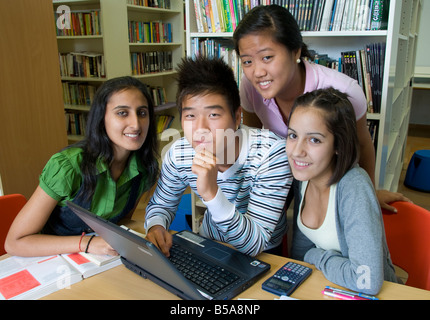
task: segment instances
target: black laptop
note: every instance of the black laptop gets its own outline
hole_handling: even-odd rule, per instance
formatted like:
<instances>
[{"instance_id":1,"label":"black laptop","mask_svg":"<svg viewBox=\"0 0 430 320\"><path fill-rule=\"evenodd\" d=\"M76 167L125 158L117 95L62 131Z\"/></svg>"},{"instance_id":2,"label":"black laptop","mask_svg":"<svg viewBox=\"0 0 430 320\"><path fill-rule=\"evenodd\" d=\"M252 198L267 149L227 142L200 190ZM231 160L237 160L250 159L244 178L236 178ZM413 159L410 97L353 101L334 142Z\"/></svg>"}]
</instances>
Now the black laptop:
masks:
<instances>
[{"instance_id":1,"label":"black laptop","mask_svg":"<svg viewBox=\"0 0 430 320\"><path fill-rule=\"evenodd\" d=\"M68 206L77 215L91 228L115 249L119 254L124 265L129 269L143 277L149 279L183 299L191 300L202 299L231 299L255 283L259 277L270 269L270 265L255 258L244 254L226 246L188 231L179 232L173 235L173 244L168 258L152 243L98 216L71 202L67 202Z\"/></svg>"}]
</instances>

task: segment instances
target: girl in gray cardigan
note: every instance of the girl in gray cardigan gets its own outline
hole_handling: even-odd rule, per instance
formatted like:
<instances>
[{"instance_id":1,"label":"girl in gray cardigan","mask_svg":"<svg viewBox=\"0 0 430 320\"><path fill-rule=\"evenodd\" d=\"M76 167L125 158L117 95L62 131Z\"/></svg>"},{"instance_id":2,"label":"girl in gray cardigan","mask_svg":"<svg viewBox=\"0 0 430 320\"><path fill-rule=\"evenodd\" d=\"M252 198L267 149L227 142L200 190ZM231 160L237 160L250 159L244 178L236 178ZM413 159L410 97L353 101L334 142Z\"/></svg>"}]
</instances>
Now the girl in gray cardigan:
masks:
<instances>
[{"instance_id":1,"label":"girl in gray cardigan","mask_svg":"<svg viewBox=\"0 0 430 320\"><path fill-rule=\"evenodd\" d=\"M358 141L355 126L355 119L353 109L346 95L332 88L308 92L297 99L289 117L288 132L286 150L295 181L294 186L295 195L292 258L313 264L332 282L355 291L371 294L378 293L384 280L397 282L386 242L381 210L371 180L365 171L357 166L358 152Z\"/></svg>"}]
</instances>

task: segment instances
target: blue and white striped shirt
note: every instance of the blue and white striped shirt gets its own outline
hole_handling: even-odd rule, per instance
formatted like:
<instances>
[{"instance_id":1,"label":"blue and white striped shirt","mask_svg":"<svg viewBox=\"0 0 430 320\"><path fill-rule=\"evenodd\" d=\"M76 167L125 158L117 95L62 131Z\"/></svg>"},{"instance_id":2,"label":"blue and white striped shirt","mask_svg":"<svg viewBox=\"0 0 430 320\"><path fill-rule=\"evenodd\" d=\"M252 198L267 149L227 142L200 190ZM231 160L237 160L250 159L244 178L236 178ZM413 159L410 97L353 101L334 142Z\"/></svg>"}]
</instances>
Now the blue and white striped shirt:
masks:
<instances>
[{"instance_id":1,"label":"blue and white striped shirt","mask_svg":"<svg viewBox=\"0 0 430 320\"><path fill-rule=\"evenodd\" d=\"M292 177L285 149L285 139L267 130L251 128L242 125L240 129L243 142L240 153L235 163L224 172L218 172L217 182L219 188L215 198L206 202L202 200L207 207L199 232L203 236L230 244L243 253L255 256L264 250L278 246L281 242L287 228L286 214L284 209L285 203L292 181ZM196 183L197 175L191 172L192 163L195 151L184 137L175 142L166 154L157 187L146 209L146 220L145 224L147 231L154 225L163 225L167 230L175 216L180 199L183 193L188 186L201 198L197 192Z\"/></svg>"}]
</instances>

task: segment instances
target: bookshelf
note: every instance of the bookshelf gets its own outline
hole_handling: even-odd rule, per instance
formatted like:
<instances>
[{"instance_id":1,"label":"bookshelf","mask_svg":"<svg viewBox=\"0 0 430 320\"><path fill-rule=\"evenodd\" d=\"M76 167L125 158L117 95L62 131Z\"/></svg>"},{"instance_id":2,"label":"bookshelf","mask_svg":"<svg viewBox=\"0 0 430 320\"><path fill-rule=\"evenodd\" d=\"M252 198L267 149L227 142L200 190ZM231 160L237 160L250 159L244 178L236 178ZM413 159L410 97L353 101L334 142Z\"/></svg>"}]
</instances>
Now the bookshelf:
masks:
<instances>
[{"instance_id":1,"label":"bookshelf","mask_svg":"<svg viewBox=\"0 0 430 320\"><path fill-rule=\"evenodd\" d=\"M316 29L301 27L303 39L310 49L319 53L323 53L334 59L341 57L341 53L346 51L363 49L366 44L385 43L385 51L380 104L380 111L376 113L368 113L367 117L376 127L376 143L375 150L376 156L375 181L377 189L384 189L396 191L403 164L412 95L412 82L414 70L420 12L422 4L420 0L391 0L389 6L387 27L383 30L366 30L364 22L361 27L346 27L330 31L324 27L322 31L309 31ZM195 40L202 41L208 39L228 42L232 37L232 32L202 32L202 27L197 20L194 4L200 1L186 0L186 46L187 54L193 55L195 50L193 46ZM204 209L194 194L192 204L193 216L193 230L198 227L198 223ZM344 1L344 6L351 6L346 12L350 13L352 9L352 4L360 1ZM245 1L239 0L238 4L251 3L267 3L267 1ZM239 17L246 11L244 5L237 10ZM289 1L280 1L273 0L269 3L279 4L283 3L288 5ZM321 0L317 3L331 3L330 0ZM315 3L312 1L302 1L303 3ZM215 1L210 3L221 3Z\"/></svg>"},{"instance_id":2,"label":"bookshelf","mask_svg":"<svg viewBox=\"0 0 430 320\"><path fill-rule=\"evenodd\" d=\"M99 33L82 35L68 34L57 34L57 40L59 54L82 53L98 54L101 59L103 73L88 77L80 75L76 76L62 75L61 79L63 86L82 86L92 92L93 88L97 89L105 80L120 76L133 76L145 83L154 94L157 102L156 114L170 116L173 120L170 125L171 131L160 133L159 137L163 148L177 132L181 133L179 117L175 104L176 93L175 72L176 65L184 55L184 32L183 3L176 1L159 1L160 5L165 2L166 7L146 7L141 5L145 1L131 0L53 0L54 13L60 5L69 8L71 13L90 12L97 12L99 24ZM91 103L71 103L65 102L66 113L76 114L76 118L85 118ZM157 28L158 32L154 32L154 39L137 39L136 34L143 37L143 31L144 25L151 25L152 31ZM83 138L82 134L77 130L68 134L69 144ZM140 72L136 72L136 57L140 57L139 66L148 68ZM163 65L163 67L154 68L158 65ZM166 33L161 32L166 28ZM92 26L95 20L93 16Z\"/></svg>"}]
</instances>

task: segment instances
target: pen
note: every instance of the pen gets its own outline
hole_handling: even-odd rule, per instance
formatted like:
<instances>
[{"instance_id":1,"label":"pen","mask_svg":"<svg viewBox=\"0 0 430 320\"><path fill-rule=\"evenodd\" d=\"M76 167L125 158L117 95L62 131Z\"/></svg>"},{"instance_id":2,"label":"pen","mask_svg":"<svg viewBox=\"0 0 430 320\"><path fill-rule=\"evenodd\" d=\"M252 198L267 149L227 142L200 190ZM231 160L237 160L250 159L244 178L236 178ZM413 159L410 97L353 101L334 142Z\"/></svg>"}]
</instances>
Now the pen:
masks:
<instances>
[{"instance_id":1,"label":"pen","mask_svg":"<svg viewBox=\"0 0 430 320\"><path fill-rule=\"evenodd\" d=\"M328 289L341 293L347 294L350 295L354 295L370 300L379 300L377 297L369 295L362 293L356 292L352 292L336 288L328 286L324 287L327 289Z\"/></svg>"},{"instance_id":2,"label":"pen","mask_svg":"<svg viewBox=\"0 0 430 320\"><path fill-rule=\"evenodd\" d=\"M321 292L325 295L343 300L368 300L368 299L352 294L348 294L339 292L329 289L326 288Z\"/></svg>"}]
</instances>

